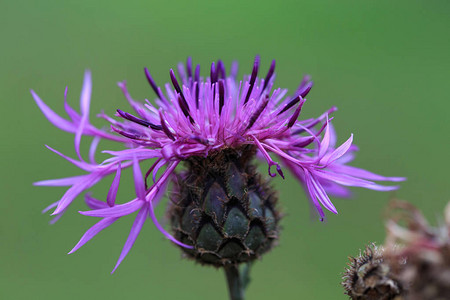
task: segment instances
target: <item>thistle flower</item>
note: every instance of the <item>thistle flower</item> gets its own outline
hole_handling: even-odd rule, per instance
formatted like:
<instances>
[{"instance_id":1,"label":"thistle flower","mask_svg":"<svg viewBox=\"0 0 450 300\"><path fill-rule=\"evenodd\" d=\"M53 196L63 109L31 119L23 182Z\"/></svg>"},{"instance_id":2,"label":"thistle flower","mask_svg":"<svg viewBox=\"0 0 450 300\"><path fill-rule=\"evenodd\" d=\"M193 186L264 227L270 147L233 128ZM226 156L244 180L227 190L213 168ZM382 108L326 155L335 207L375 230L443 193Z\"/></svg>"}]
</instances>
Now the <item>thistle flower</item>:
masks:
<instances>
[{"instance_id":1,"label":"thistle flower","mask_svg":"<svg viewBox=\"0 0 450 300\"><path fill-rule=\"evenodd\" d=\"M261 62L256 56L251 75L245 76L242 81L237 80L237 64L233 64L228 76L222 61L212 63L208 78L201 77L199 64L193 69L190 57L185 65L178 64L178 77L170 70L171 87L168 83L162 89L157 85L147 68L144 72L156 96L154 103L147 100L143 103L133 99L128 92L125 81L118 84L133 110L134 114L118 109L115 119L102 112L98 116L110 123L111 131L100 129L91 124L89 118L91 90L91 74L86 70L80 101L80 113L67 104L67 87L65 94L64 106L69 119L62 118L47 106L34 91L30 91L38 106L50 122L60 129L74 134L75 158L69 157L48 146L49 149L84 171L84 175L37 182L36 185L69 187L61 199L48 206L44 211L55 208L52 214L59 219L79 194L85 193L85 201L90 210L79 212L83 215L102 219L87 231L69 253L73 253L100 232L122 217L138 212L113 273L129 252L146 220L150 218L163 235L184 249L188 255L207 263L218 265L251 260L270 248L277 236L280 215L275 206L277 199L271 187L260 176L252 161L255 156L267 163L269 177L284 176L282 167L287 168L303 187L309 200L316 209L322 221L325 216L323 208L337 214L336 209L328 196L350 197L349 185L381 191L391 191L398 186L383 186L373 181L403 181L398 177L385 177L348 165L357 150L352 135L341 146L336 146L336 136L329 117L337 109L333 107L317 118L297 120L313 84L308 77L304 78L295 92L287 98L285 89L273 88L275 76L275 60L271 65L265 77L258 77ZM154 210L164 195L171 180L174 186L175 195L169 208L169 216L175 236L166 231L157 219ZM136 194L130 201L118 204L116 198L122 170L132 167ZM104 150L110 157L99 164L95 159L96 147L102 139L120 143L120 150ZM100 200L85 192L110 174L114 174L109 191ZM83 136L93 136L88 161L80 154L80 143ZM152 165L142 175L141 164L150 160ZM185 170L179 171L178 165L185 165Z\"/></svg>"}]
</instances>

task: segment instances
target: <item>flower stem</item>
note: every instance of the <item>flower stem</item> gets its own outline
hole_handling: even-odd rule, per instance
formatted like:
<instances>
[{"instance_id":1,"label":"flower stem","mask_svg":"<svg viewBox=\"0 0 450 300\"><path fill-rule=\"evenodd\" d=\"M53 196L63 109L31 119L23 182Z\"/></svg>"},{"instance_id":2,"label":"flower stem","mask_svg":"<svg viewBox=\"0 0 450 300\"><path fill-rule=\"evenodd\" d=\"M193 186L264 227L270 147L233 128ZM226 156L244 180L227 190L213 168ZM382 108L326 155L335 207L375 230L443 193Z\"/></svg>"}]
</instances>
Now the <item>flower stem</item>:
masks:
<instances>
[{"instance_id":1,"label":"flower stem","mask_svg":"<svg viewBox=\"0 0 450 300\"><path fill-rule=\"evenodd\" d=\"M249 276L250 264L245 264L241 272L238 265L229 265L224 267L225 272L227 280L230 300L244 300L245 290L247 286L250 281Z\"/></svg>"}]
</instances>

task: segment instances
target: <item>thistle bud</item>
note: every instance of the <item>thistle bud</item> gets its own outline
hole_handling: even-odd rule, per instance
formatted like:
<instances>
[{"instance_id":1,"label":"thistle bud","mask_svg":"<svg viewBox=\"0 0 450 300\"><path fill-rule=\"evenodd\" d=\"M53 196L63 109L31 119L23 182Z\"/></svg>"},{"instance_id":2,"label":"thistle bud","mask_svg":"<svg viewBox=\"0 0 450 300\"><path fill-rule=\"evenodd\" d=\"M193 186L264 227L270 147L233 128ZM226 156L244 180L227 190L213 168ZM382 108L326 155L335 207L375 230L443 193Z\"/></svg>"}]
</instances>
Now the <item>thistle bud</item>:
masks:
<instances>
[{"instance_id":1,"label":"thistle bud","mask_svg":"<svg viewBox=\"0 0 450 300\"><path fill-rule=\"evenodd\" d=\"M278 237L280 214L276 208L277 197L268 184L256 171L256 166L250 161L255 154L254 147L245 146L238 149L227 149L212 154L207 157L193 157L187 160L187 169L176 177L174 181L175 192L171 198L172 202L168 212L175 238L194 248L181 247L186 256L204 264L218 266L248 262L257 258L270 249Z\"/></svg>"}]
</instances>

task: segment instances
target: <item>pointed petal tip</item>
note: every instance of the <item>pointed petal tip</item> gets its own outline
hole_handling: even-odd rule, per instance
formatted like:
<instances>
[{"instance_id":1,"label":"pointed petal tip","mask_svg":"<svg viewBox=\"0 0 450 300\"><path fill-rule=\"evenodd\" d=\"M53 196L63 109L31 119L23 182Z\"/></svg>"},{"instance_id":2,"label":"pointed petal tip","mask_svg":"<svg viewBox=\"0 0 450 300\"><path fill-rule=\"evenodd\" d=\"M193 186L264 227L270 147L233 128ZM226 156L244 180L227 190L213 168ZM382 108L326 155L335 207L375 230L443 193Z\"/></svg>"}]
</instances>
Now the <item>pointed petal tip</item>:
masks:
<instances>
[{"instance_id":1,"label":"pointed petal tip","mask_svg":"<svg viewBox=\"0 0 450 300\"><path fill-rule=\"evenodd\" d=\"M54 212L49 215L54 216L55 216L59 214L61 211L62 213L62 210L57 208L56 208Z\"/></svg>"},{"instance_id":2,"label":"pointed petal tip","mask_svg":"<svg viewBox=\"0 0 450 300\"><path fill-rule=\"evenodd\" d=\"M91 73L90 69L86 69L84 73L85 76L91 77Z\"/></svg>"},{"instance_id":3,"label":"pointed petal tip","mask_svg":"<svg viewBox=\"0 0 450 300\"><path fill-rule=\"evenodd\" d=\"M170 241L175 244L183 247L187 249L194 249L194 247L186 244L180 243L182 242L176 243L174 241Z\"/></svg>"},{"instance_id":4,"label":"pointed petal tip","mask_svg":"<svg viewBox=\"0 0 450 300\"><path fill-rule=\"evenodd\" d=\"M408 179L405 177L389 177L389 181L396 182L400 182L405 181Z\"/></svg>"},{"instance_id":5,"label":"pointed petal tip","mask_svg":"<svg viewBox=\"0 0 450 300\"><path fill-rule=\"evenodd\" d=\"M391 191L399 189L401 187L398 185L396 186L392 186L388 187L392 189L386 189L386 191Z\"/></svg>"}]
</instances>

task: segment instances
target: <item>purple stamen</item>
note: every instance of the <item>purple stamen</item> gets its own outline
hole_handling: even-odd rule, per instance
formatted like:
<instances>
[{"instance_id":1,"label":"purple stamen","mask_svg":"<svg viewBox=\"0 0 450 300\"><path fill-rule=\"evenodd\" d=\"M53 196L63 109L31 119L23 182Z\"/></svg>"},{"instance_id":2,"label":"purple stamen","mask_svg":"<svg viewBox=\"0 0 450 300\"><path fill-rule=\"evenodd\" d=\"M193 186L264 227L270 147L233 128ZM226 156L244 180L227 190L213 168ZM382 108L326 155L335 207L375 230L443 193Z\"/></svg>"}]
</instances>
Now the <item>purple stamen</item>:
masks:
<instances>
[{"instance_id":1,"label":"purple stamen","mask_svg":"<svg viewBox=\"0 0 450 300\"><path fill-rule=\"evenodd\" d=\"M187 71L188 79L192 78L192 58L190 57L188 57L186 63L186 67Z\"/></svg>"},{"instance_id":2,"label":"purple stamen","mask_svg":"<svg viewBox=\"0 0 450 300\"><path fill-rule=\"evenodd\" d=\"M162 129L165 134L172 140L175 140L175 138L167 126L165 122L165 120L163 116L161 111L159 111L160 120Z\"/></svg>"},{"instance_id":3,"label":"purple stamen","mask_svg":"<svg viewBox=\"0 0 450 300\"><path fill-rule=\"evenodd\" d=\"M303 88L298 91L298 95L299 95L303 98L309 93L313 85L313 81L311 81L307 83Z\"/></svg>"},{"instance_id":4,"label":"purple stamen","mask_svg":"<svg viewBox=\"0 0 450 300\"><path fill-rule=\"evenodd\" d=\"M218 60L217 66L217 70L218 78L226 79L226 75L225 66L222 60Z\"/></svg>"},{"instance_id":5,"label":"purple stamen","mask_svg":"<svg viewBox=\"0 0 450 300\"><path fill-rule=\"evenodd\" d=\"M250 97L255 81L258 73L260 60L259 56L256 56L254 62L254 64L250 80L249 85L248 91L245 99L244 104L247 103Z\"/></svg>"},{"instance_id":6,"label":"purple stamen","mask_svg":"<svg viewBox=\"0 0 450 300\"><path fill-rule=\"evenodd\" d=\"M217 74L215 66L215 64L216 63L212 62L210 72L210 76L211 84L213 84L217 82Z\"/></svg>"},{"instance_id":7,"label":"purple stamen","mask_svg":"<svg viewBox=\"0 0 450 300\"><path fill-rule=\"evenodd\" d=\"M215 84L217 81L217 72L214 61L213 63L212 61L210 72L210 77L212 89L212 98L213 104L215 104L216 84Z\"/></svg>"},{"instance_id":8,"label":"purple stamen","mask_svg":"<svg viewBox=\"0 0 450 300\"><path fill-rule=\"evenodd\" d=\"M193 124L194 122L193 118L191 117L190 112L188 105L186 101L182 95L183 94L178 94L178 102L181 109L183 113L186 117L189 117L191 123Z\"/></svg>"},{"instance_id":9,"label":"purple stamen","mask_svg":"<svg viewBox=\"0 0 450 300\"><path fill-rule=\"evenodd\" d=\"M264 100L250 118L248 126L247 125L246 130L250 129L254 124L263 111L266 107L269 101L269 97L267 95Z\"/></svg>"},{"instance_id":10,"label":"purple stamen","mask_svg":"<svg viewBox=\"0 0 450 300\"><path fill-rule=\"evenodd\" d=\"M149 127L154 130L162 130L162 128L160 125L156 125L149 122L136 117L131 114L130 114L119 109L117 109L118 114L123 118L128 120L130 121L146 127Z\"/></svg>"},{"instance_id":11,"label":"purple stamen","mask_svg":"<svg viewBox=\"0 0 450 300\"><path fill-rule=\"evenodd\" d=\"M163 99L162 94L161 96L160 91L158 87L152 77L148 69L146 67L144 68L145 74L146 76L148 81L155 93L159 99Z\"/></svg>"},{"instance_id":12,"label":"purple stamen","mask_svg":"<svg viewBox=\"0 0 450 300\"><path fill-rule=\"evenodd\" d=\"M300 101L300 100L299 96L297 96L293 99L287 104L285 106L277 115L277 116L281 114L289 109L293 106Z\"/></svg>"},{"instance_id":13,"label":"purple stamen","mask_svg":"<svg viewBox=\"0 0 450 300\"><path fill-rule=\"evenodd\" d=\"M170 75L172 83L175 89L178 93L179 94L178 101L181 108L184 114L184 115L189 117L191 123L194 123L194 121L190 114L190 112L189 107L180 87L178 82L172 69L170 71Z\"/></svg>"},{"instance_id":14,"label":"purple stamen","mask_svg":"<svg viewBox=\"0 0 450 300\"><path fill-rule=\"evenodd\" d=\"M224 99L225 95L224 86L224 82L223 80L219 80L219 115L221 114L223 106L224 106Z\"/></svg>"},{"instance_id":15,"label":"purple stamen","mask_svg":"<svg viewBox=\"0 0 450 300\"><path fill-rule=\"evenodd\" d=\"M171 81L176 91L184 98L184 95L183 95L179 84L174 73L173 69L170 69L170 73Z\"/></svg>"},{"instance_id":16,"label":"purple stamen","mask_svg":"<svg viewBox=\"0 0 450 300\"><path fill-rule=\"evenodd\" d=\"M137 135L129 133L120 129L116 128L115 127L111 125L111 129L116 132L128 138L136 140L141 140L142 138L142 136Z\"/></svg>"},{"instance_id":17,"label":"purple stamen","mask_svg":"<svg viewBox=\"0 0 450 300\"><path fill-rule=\"evenodd\" d=\"M230 71L230 75L234 80L237 76L239 67L237 61L233 61L231 65Z\"/></svg>"},{"instance_id":18,"label":"purple stamen","mask_svg":"<svg viewBox=\"0 0 450 300\"><path fill-rule=\"evenodd\" d=\"M261 92L262 94L265 90L270 80L274 73L276 61L274 60L273 60L266 76L264 81L264 85L262 90Z\"/></svg>"},{"instance_id":19,"label":"purple stamen","mask_svg":"<svg viewBox=\"0 0 450 300\"><path fill-rule=\"evenodd\" d=\"M208 140L201 137L197 135L193 135L189 136L189 139L196 141L204 145L209 145L209 144Z\"/></svg>"},{"instance_id":20,"label":"purple stamen","mask_svg":"<svg viewBox=\"0 0 450 300\"><path fill-rule=\"evenodd\" d=\"M305 127L307 128L311 128L315 126L319 123L320 123L322 119L323 118L319 117ZM328 115L329 115L337 110L337 108L336 106L332 106L328 111L325 112L327 113L321 116ZM302 128L294 132L293 134L296 134L301 133L305 131L306 130ZM333 119L331 118L329 121L330 121Z\"/></svg>"},{"instance_id":21,"label":"purple stamen","mask_svg":"<svg viewBox=\"0 0 450 300\"><path fill-rule=\"evenodd\" d=\"M298 96L298 101L299 99L300 103L298 107L295 111L294 113L289 120L288 125L287 127L290 128L294 125L301 111L303 105L305 101L301 96Z\"/></svg>"},{"instance_id":22,"label":"purple stamen","mask_svg":"<svg viewBox=\"0 0 450 300\"><path fill-rule=\"evenodd\" d=\"M284 173L283 173L280 165L278 164L276 164L276 168L278 173L282 178L283 179L285 179Z\"/></svg>"},{"instance_id":23,"label":"purple stamen","mask_svg":"<svg viewBox=\"0 0 450 300\"><path fill-rule=\"evenodd\" d=\"M196 85L195 94L196 106L198 109L199 99L200 81L200 67L199 63L196 67L195 71L194 80L197 84Z\"/></svg>"},{"instance_id":24,"label":"purple stamen","mask_svg":"<svg viewBox=\"0 0 450 300\"><path fill-rule=\"evenodd\" d=\"M297 87L297 91L301 90L306 84L310 81L311 77L310 75L305 75L302 80L298 88Z\"/></svg>"}]
</instances>

